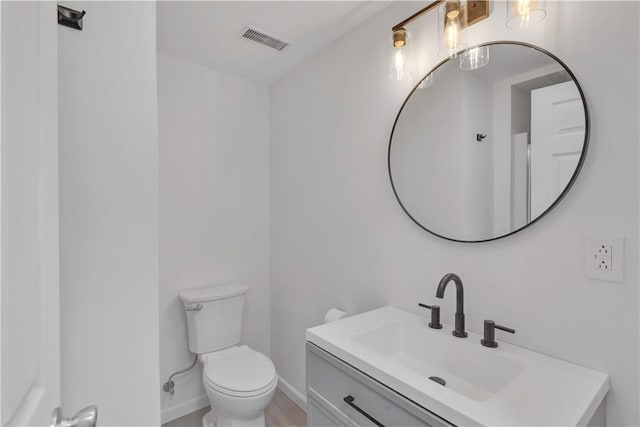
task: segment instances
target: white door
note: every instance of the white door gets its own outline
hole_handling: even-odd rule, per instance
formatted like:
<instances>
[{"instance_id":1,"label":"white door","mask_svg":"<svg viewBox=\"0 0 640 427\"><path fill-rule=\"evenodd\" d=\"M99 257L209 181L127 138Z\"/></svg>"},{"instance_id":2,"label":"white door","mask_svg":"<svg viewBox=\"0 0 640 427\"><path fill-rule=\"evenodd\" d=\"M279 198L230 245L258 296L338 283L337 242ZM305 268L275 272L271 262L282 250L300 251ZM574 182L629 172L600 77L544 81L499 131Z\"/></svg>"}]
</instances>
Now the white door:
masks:
<instances>
[{"instance_id":1,"label":"white door","mask_svg":"<svg viewBox=\"0 0 640 427\"><path fill-rule=\"evenodd\" d=\"M60 369L58 225L57 70L57 15L55 2L2 2L0 7L1 69L1 166L0 191L1 195L0 260L1 282L1 367L0 371L1 389L0 421L3 426L50 425L52 409L60 405Z\"/></svg>"},{"instance_id":2,"label":"white door","mask_svg":"<svg viewBox=\"0 0 640 427\"><path fill-rule=\"evenodd\" d=\"M512 230L516 230L523 227L530 221L529 214L528 184L529 162L529 134L526 132L513 135L512 142L512 165L511 163L512 177L511 214Z\"/></svg>"},{"instance_id":3,"label":"white door","mask_svg":"<svg viewBox=\"0 0 640 427\"><path fill-rule=\"evenodd\" d=\"M531 217L536 218L546 210L563 191L574 173L581 156L586 128L585 119L582 100L575 84L571 81L531 91Z\"/></svg>"}]
</instances>

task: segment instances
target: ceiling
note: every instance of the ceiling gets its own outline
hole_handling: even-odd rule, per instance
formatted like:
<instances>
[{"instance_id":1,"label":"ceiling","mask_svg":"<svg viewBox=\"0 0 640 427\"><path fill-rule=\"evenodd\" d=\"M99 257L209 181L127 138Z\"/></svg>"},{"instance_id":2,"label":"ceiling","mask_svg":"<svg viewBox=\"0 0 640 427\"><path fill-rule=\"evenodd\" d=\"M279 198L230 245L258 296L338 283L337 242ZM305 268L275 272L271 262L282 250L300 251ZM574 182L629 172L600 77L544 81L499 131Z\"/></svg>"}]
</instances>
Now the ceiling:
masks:
<instances>
[{"instance_id":1,"label":"ceiling","mask_svg":"<svg viewBox=\"0 0 640 427\"><path fill-rule=\"evenodd\" d=\"M247 77L253 80L270 83L276 81L294 67L385 7L389 5L389 1L176 1L159 1L157 5L158 52L198 63L205 66ZM241 38L244 26L250 26L292 43L281 52Z\"/></svg>"}]
</instances>

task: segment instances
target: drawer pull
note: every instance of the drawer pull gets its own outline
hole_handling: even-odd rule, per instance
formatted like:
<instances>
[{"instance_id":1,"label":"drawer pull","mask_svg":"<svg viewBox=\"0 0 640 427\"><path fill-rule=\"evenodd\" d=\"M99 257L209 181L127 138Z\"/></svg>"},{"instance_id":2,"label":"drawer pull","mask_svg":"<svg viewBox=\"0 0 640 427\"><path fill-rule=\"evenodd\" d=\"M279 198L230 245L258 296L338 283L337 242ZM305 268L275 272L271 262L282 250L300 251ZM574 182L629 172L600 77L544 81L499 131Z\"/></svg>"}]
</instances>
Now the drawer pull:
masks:
<instances>
[{"instance_id":1,"label":"drawer pull","mask_svg":"<svg viewBox=\"0 0 640 427\"><path fill-rule=\"evenodd\" d=\"M376 425L376 426L381 427L386 427L354 403L354 397L350 395L349 395L343 398L343 400L350 406L358 412L364 416Z\"/></svg>"}]
</instances>

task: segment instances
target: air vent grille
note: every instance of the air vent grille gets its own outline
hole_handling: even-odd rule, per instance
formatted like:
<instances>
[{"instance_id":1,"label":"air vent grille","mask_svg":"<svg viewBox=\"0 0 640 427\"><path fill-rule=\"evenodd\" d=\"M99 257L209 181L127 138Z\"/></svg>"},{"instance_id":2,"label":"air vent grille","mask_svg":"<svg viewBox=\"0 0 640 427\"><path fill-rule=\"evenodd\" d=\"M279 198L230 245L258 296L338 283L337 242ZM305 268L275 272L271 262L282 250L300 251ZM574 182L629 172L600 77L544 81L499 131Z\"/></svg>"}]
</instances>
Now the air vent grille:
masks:
<instances>
[{"instance_id":1,"label":"air vent grille","mask_svg":"<svg viewBox=\"0 0 640 427\"><path fill-rule=\"evenodd\" d=\"M242 38L261 44L279 51L281 51L287 47L289 43L278 39L256 29L248 27L246 27L242 34Z\"/></svg>"}]
</instances>

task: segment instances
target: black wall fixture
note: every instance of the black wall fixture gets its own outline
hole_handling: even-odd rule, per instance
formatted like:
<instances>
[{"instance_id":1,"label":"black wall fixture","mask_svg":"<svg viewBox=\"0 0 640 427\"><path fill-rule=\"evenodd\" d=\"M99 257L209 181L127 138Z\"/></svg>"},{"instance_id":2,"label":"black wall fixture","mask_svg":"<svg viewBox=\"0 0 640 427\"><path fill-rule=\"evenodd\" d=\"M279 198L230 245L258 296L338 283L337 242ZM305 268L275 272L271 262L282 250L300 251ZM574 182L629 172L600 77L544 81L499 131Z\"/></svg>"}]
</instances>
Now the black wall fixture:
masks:
<instances>
[{"instance_id":1,"label":"black wall fixture","mask_svg":"<svg viewBox=\"0 0 640 427\"><path fill-rule=\"evenodd\" d=\"M83 29L83 18L87 11L79 11L75 10L59 5L58 6L58 24L69 27L74 29L81 30Z\"/></svg>"}]
</instances>

